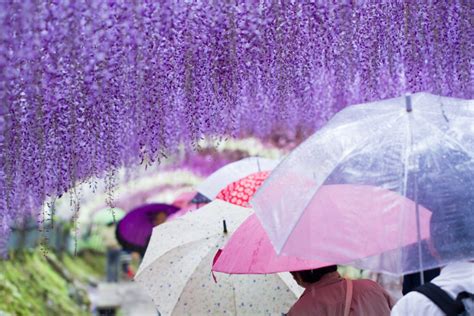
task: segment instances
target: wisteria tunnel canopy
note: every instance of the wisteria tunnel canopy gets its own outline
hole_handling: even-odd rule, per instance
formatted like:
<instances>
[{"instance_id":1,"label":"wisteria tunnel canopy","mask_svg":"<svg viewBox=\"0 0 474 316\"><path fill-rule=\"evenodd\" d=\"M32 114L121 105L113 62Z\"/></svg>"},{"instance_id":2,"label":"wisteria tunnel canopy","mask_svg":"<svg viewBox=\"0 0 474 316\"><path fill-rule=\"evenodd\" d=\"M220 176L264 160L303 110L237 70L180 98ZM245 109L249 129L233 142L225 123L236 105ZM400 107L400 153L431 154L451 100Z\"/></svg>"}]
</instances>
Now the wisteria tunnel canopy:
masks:
<instances>
[{"instance_id":1,"label":"wisteria tunnel canopy","mask_svg":"<svg viewBox=\"0 0 474 316\"><path fill-rule=\"evenodd\" d=\"M145 159L154 160L176 149L180 143L191 145L202 136L241 135L268 136L279 130L292 135L298 131L313 132L336 112L347 105L402 95L407 92L426 91L445 96L472 99L472 27L469 20L474 5L473 1L392 1L328 4L318 1L116 1L0 1L0 224L3 237L12 220L37 211L47 195L58 195L91 176L112 175L119 166L131 166Z\"/></svg>"}]
</instances>

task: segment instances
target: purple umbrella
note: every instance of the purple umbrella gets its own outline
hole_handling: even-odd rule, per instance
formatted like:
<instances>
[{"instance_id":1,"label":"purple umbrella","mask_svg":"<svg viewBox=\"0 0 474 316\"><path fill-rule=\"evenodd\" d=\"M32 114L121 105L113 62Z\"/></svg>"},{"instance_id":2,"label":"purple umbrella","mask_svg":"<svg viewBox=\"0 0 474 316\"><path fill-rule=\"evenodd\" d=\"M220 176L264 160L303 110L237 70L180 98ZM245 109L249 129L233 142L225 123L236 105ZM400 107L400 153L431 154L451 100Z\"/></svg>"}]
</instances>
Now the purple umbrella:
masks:
<instances>
[{"instance_id":1,"label":"purple umbrella","mask_svg":"<svg viewBox=\"0 0 474 316\"><path fill-rule=\"evenodd\" d=\"M156 216L160 213L164 213L167 217L179 210L177 207L171 205L158 203L149 204L143 205L131 211L121 220L118 223L116 231L116 238L125 250L137 251L143 254L146 249L154 227L155 226L154 221Z\"/></svg>"}]
</instances>

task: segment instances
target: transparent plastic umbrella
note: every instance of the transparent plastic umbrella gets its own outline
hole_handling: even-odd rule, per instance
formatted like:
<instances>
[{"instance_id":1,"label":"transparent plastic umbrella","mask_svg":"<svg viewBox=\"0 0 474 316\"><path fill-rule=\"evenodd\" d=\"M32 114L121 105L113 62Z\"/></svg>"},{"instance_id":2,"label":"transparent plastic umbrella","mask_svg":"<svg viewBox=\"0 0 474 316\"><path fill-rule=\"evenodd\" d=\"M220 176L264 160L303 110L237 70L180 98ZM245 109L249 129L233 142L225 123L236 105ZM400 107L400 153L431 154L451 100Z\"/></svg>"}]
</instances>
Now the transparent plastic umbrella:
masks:
<instances>
[{"instance_id":1,"label":"transparent plastic umbrella","mask_svg":"<svg viewBox=\"0 0 474 316\"><path fill-rule=\"evenodd\" d=\"M412 95L348 107L340 112L323 128L290 153L271 174L250 202L278 253L300 257L340 263L353 262L356 266L398 275L444 265L449 262L474 258L474 155L474 101L443 97L425 93L418 93ZM387 194L375 194L357 202L355 192L351 189L339 192L333 198L328 210L317 205L323 188L335 184L352 184L354 188L368 186L385 190ZM365 207L379 205L381 214L391 213L390 220L377 229L370 229L371 214ZM353 247L354 243L359 245L370 244L373 239L392 241L389 246L379 249L378 253L367 256ZM423 208L431 211L430 230L427 236L423 234L422 227ZM412 244L407 244L403 235L410 231L418 237ZM391 194L404 197L387 202ZM395 248L393 242L397 237L400 241ZM341 237L352 242L340 243ZM408 198L414 203L406 203ZM330 208L338 208L334 213Z\"/></svg>"}]
</instances>

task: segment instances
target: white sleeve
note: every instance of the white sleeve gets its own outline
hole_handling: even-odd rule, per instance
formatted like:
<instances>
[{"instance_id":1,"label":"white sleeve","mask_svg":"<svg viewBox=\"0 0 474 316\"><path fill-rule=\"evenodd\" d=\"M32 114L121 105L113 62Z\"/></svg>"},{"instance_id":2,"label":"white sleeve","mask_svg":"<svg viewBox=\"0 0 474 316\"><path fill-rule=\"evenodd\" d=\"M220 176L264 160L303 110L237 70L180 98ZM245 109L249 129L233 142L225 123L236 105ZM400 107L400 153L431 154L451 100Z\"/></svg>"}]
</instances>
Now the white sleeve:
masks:
<instances>
[{"instance_id":1,"label":"white sleeve","mask_svg":"<svg viewBox=\"0 0 474 316\"><path fill-rule=\"evenodd\" d=\"M402 297L395 305L394 305L391 311L391 316L403 316L407 315L407 305L403 299Z\"/></svg>"},{"instance_id":2,"label":"white sleeve","mask_svg":"<svg viewBox=\"0 0 474 316\"><path fill-rule=\"evenodd\" d=\"M435 316L439 315L442 316L444 315L440 309L426 297L422 294L417 292L410 292L403 297L396 303L391 312L391 316L408 316L429 315Z\"/></svg>"},{"instance_id":3,"label":"white sleeve","mask_svg":"<svg viewBox=\"0 0 474 316\"><path fill-rule=\"evenodd\" d=\"M394 305L391 311L391 316L401 316L406 315L407 311L407 309L406 296L404 296Z\"/></svg>"}]
</instances>

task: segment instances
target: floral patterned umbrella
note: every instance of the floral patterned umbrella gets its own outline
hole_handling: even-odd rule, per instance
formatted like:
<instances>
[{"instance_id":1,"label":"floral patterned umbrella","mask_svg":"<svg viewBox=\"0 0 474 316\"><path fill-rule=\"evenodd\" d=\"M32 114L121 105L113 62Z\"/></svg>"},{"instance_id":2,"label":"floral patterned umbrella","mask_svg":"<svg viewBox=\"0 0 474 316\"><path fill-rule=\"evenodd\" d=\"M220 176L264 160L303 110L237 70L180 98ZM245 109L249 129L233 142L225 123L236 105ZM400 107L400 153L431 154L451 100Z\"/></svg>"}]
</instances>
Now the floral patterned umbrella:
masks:
<instances>
[{"instance_id":1,"label":"floral patterned umbrella","mask_svg":"<svg viewBox=\"0 0 474 316\"><path fill-rule=\"evenodd\" d=\"M212 174L196 187L197 191L210 199L215 199L219 192L232 183L252 174L257 172L273 170L278 165L279 161L260 157L249 157L230 163L219 169Z\"/></svg>"},{"instance_id":2,"label":"floral patterned umbrella","mask_svg":"<svg viewBox=\"0 0 474 316\"><path fill-rule=\"evenodd\" d=\"M219 247L223 246L231 233L253 212L249 209L237 206L220 200L216 200L194 212L189 213L172 221L167 222L154 228L150 243L135 279L146 291L153 300L160 313L166 315L280 315L288 310L300 294L301 290L288 273L267 275L229 275L217 273L214 279L211 270L214 256Z\"/></svg>"},{"instance_id":3,"label":"floral patterned umbrella","mask_svg":"<svg viewBox=\"0 0 474 316\"><path fill-rule=\"evenodd\" d=\"M250 175L237 181L233 182L218 193L217 198L239 206L248 207L248 203L250 199L256 191L263 183L270 173L270 171L262 171Z\"/></svg>"}]
</instances>

